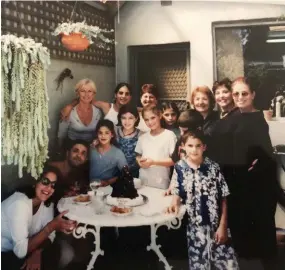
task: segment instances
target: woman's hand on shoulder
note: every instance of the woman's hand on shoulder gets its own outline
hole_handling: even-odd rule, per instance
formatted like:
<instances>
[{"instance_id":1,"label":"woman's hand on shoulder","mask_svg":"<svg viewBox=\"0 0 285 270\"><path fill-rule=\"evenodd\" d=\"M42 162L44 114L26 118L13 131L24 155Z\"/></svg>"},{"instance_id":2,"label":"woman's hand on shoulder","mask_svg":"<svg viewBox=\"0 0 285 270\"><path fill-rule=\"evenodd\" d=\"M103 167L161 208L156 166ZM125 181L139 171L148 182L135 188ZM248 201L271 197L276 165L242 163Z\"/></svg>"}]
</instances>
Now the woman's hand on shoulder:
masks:
<instances>
[{"instance_id":1,"label":"woman's hand on shoulder","mask_svg":"<svg viewBox=\"0 0 285 270\"><path fill-rule=\"evenodd\" d=\"M103 111L104 115L106 115L109 111L111 107L111 104L107 102L101 101L94 101L96 100L92 101L92 104Z\"/></svg>"},{"instance_id":2,"label":"woman's hand on shoulder","mask_svg":"<svg viewBox=\"0 0 285 270\"><path fill-rule=\"evenodd\" d=\"M66 105L61 111L60 114L61 114L60 116L60 120L63 121L68 121L70 116L70 114L72 110L75 107L71 104Z\"/></svg>"}]
</instances>

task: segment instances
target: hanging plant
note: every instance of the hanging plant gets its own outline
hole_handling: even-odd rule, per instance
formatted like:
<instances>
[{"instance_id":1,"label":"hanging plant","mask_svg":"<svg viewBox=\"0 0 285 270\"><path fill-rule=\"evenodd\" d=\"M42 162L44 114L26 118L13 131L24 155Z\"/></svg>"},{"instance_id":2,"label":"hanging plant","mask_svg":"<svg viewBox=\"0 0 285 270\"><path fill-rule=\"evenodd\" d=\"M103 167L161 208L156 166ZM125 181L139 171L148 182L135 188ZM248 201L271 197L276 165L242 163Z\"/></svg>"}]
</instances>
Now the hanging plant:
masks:
<instances>
[{"instance_id":1,"label":"hanging plant","mask_svg":"<svg viewBox=\"0 0 285 270\"><path fill-rule=\"evenodd\" d=\"M106 37L105 34L108 34L114 32L113 28L110 30L102 29L97 26L90 26L84 22L71 23L73 22L67 22L59 24L52 34L55 36L61 36L61 42L68 50L77 52L86 50L89 45L94 43L97 47L102 48L109 50L111 44L114 44L114 40Z\"/></svg>"},{"instance_id":2,"label":"hanging plant","mask_svg":"<svg viewBox=\"0 0 285 270\"><path fill-rule=\"evenodd\" d=\"M40 43L36 43L33 39L20 38L13 35L3 35L1 38L1 83L2 97L1 132L2 142L1 146L2 152L2 164L13 164L18 165L18 174L20 178L23 176L23 168L26 168L29 173L36 179L42 171L44 164L48 156L48 140L47 129L49 128L48 111L48 99L45 74L47 68L50 63L50 57L48 49Z\"/></svg>"}]
</instances>

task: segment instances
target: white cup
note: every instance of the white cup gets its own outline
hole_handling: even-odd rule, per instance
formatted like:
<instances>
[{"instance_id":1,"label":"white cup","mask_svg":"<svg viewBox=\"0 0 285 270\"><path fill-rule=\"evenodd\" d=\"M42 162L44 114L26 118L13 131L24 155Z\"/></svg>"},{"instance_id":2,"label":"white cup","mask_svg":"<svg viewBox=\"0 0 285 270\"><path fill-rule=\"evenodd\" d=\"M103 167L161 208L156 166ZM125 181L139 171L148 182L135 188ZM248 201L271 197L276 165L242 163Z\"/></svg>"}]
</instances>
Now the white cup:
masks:
<instances>
[{"instance_id":1,"label":"white cup","mask_svg":"<svg viewBox=\"0 0 285 270\"><path fill-rule=\"evenodd\" d=\"M142 184L142 183L141 179L137 178L134 178L134 187L137 189L141 188Z\"/></svg>"},{"instance_id":2,"label":"white cup","mask_svg":"<svg viewBox=\"0 0 285 270\"><path fill-rule=\"evenodd\" d=\"M88 191L88 196L89 194L90 198L94 196L95 195L94 191Z\"/></svg>"}]
</instances>

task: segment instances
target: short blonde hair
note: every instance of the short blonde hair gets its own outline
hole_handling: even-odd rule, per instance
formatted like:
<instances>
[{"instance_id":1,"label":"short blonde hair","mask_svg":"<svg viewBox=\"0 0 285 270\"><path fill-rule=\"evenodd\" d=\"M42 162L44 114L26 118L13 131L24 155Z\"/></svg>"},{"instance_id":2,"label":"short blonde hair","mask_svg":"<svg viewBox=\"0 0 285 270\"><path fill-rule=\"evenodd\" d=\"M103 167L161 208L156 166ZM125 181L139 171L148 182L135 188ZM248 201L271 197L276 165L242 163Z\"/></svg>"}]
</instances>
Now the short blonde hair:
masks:
<instances>
[{"instance_id":1,"label":"short blonde hair","mask_svg":"<svg viewBox=\"0 0 285 270\"><path fill-rule=\"evenodd\" d=\"M199 92L206 94L209 100L209 110L213 110L215 106L215 100L214 96L212 92L208 86L202 85L204 86L198 86L193 89L191 94L190 103L193 107L194 105L194 101L195 95Z\"/></svg>"},{"instance_id":2,"label":"short blonde hair","mask_svg":"<svg viewBox=\"0 0 285 270\"><path fill-rule=\"evenodd\" d=\"M86 78L81 80L76 84L75 89L75 91L78 95L78 90L84 86L88 86L86 85L90 86L94 93L95 95L97 91L97 89L95 83L90 79Z\"/></svg>"}]
</instances>

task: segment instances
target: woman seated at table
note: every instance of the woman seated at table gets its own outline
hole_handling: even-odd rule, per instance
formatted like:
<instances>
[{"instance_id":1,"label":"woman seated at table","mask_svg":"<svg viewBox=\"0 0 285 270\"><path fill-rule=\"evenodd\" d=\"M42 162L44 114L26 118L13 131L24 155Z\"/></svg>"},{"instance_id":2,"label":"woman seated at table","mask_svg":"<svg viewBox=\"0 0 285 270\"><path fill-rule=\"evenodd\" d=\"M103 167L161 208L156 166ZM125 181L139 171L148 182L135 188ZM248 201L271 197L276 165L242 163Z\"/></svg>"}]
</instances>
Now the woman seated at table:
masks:
<instances>
[{"instance_id":1,"label":"woman seated at table","mask_svg":"<svg viewBox=\"0 0 285 270\"><path fill-rule=\"evenodd\" d=\"M47 269L54 269L55 259L56 254L52 254L51 243L55 235L54 231L61 231L65 232L73 230L77 222L64 220L63 216L68 212L64 211L54 219L54 208L53 201L55 188L59 173L57 169L53 168L47 168L42 174L34 186L30 187L26 187L16 192L2 202L1 217L1 247L2 269L17 270L25 268L28 269L41 269L41 265L50 263L52 257L53 266Z\"/></svg>"},{"instance_id":2,"label":"woman seated at table","mask_svg":"<svg viewBox=\"0 0 285 270\"><path fill-rule=\"evenodd\" d=\"M104 114L104 119L107 119L111 121L116 125L118 124L118 117L119 109L124 105L129 104L130 100L131 100L132 94L131 88L129 84L124 82L120 82L116 87L114 91L115 103L110 103L102 101L99 101L93 100L93 105L102 110ZM74 106L78 104L78 100L74 100L72 103L64 107L64 108L61 112L62 119L68 119L71 111L72 110Z\"/></svg>"},{"instance_id":3,"label":"woman seated at table","mask_svg":"<svg viewBox=\"0 0 285 270\"><path fill-rule=\"evenodd\" d=\"M102 116L101 111L92 104L92 100L93 100L97 91L95 84L92 80L88 79L82 79L76 84L75 88L76 93L79 98L79 102L71 111L68 119L60 121L59 125L58 138L59 145L61 148L65 139L66 141L79 139L83 140L87 142L91 142L93 138L96 127L98 123Z\"/></svg>"},{"instance_id":4,"label":"woman seated at table","mask_svg":"<svg viewBox=\"0 0 285 270\"><path fill-rule=\"evenodd\" d=\"M96 128L95 134L97 142L90 150L90 182L97 182L102 186L111 185L115 183L119 175L122 168L126 165L128 165L127 161L123 153L120 149L116 147L116 136L113 122L103 119L105 120L100 120Z\"/></svg>"}]
</instances>

